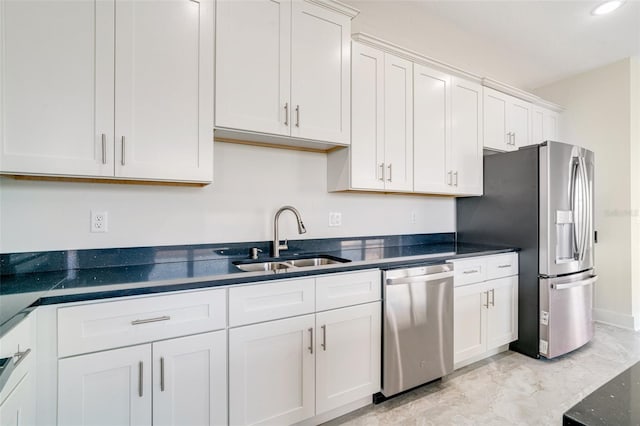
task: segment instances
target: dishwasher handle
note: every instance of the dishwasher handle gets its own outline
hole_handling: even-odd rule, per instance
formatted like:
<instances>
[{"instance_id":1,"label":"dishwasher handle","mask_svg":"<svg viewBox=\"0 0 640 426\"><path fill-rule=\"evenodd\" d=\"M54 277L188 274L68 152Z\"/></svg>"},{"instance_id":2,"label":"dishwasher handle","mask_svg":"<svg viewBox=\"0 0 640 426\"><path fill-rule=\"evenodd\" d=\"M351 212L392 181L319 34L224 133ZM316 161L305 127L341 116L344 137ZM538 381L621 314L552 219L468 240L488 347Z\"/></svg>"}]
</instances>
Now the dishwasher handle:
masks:
<instances>
[{"instance_id":1,"label":"dishwasher handle","mask_svg":"<svg viewBox=\"0 0 640 426\"><path fill-rule=\"evenodd\" d=\"M418 276L394 278L386 279L386 285L392 285L409 284L414 283L435 281L453 277L455 272L451 271L449 272L443 272Z\"/></svg>"}]
</instances>

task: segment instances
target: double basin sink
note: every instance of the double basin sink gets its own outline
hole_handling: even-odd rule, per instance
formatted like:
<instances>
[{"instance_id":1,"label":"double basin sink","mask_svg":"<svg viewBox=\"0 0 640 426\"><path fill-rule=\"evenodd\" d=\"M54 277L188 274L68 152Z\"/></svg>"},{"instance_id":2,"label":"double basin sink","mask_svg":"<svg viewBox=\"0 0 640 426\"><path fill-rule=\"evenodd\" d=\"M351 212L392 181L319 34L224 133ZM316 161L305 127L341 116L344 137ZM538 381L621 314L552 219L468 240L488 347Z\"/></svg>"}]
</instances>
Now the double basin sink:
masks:
<instances>
[{"instance_id":1,"label":"double basin sink","mask_svg":"<svg viewBox=\"0 0 640 426\"><path fill-rule=\"evenodd\" d=\"M298 256L291 258L282 258L262 260L244 260L232 262L236 267L243 271L249 272L268 271L280 271L284 272L293 270L302 267L320 267L334 264L351 262L350 260L328 255L312 255L308 256Z\"/></svg>"}]
</instances>

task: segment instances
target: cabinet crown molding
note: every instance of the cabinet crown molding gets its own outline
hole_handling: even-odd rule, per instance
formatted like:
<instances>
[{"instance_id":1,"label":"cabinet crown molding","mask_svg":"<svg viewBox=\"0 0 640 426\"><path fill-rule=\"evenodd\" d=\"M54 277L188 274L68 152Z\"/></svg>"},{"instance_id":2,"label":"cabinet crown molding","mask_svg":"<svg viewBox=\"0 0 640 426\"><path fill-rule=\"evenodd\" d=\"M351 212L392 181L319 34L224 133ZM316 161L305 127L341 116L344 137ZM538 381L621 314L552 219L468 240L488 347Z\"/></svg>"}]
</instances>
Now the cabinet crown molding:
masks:
<instances>
[{"instance_id":1,"label":"cabinet crown molding","mask_svg":"<svg viewBox=\"0 0 640 426\"><path fill-rule=\"evenodd\" d=\"M361 11L351 6L336 0L304 0L310 3L318 5L340 13L346 15L352 19L356 17Z\"/></svg>"},{"instance_id":2,"label":"cabinet crown molding","mask_svg":"<svg viewBox=\"0 0 640 426\"><path fill-rule=\"evenodd\" d=\"M564 111L564 107L559 105L545 100L533 94L493 79L488 77L483 77L452 65L414 51L402 47L396 44L367 33L353 33L352 40L362 43L417 63L436 68L449 73L480 83L484 86L506 93L539 106L558 112Z\"/></svg>"},{"instance_id":3,"label":"cabinet crown molding","mask_svg":"<svg viewBox=\"0 0 640 426\"><path fill-rule=\"evenodd\" d=\"M452 65L403 47L375 36L365 33L353 33L352 40L371 46L408 60L412 62L439 69L445 72L459 76L479 83L482 81L482 77Z\"/></svg>"},{"instance_id":4,"label":"cabinet crown molding","mask_svg":"<svg viewBox=\"0 0 640 426\"><path fill-rule=\"evenodd\" d=\"M488 77L484 77L482 80L482 85L513 96L531 103L557 112L561 112L565 110L565 108L559 105L543 99L538 96L515 87Z\"/></svg>"}]
</instances>

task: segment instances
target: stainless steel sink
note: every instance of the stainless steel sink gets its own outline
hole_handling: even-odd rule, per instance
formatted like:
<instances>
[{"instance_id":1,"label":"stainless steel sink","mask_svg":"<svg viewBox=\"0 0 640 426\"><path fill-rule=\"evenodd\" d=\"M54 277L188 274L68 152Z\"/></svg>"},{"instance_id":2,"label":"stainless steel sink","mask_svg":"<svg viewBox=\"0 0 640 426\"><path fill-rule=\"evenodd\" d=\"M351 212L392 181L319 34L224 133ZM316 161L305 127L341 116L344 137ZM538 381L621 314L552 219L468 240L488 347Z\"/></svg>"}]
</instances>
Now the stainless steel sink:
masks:
<instances>
[{"instance_id":1,"label":"stainless steel sink","mask_svg":"<svg viewBox=\"0 0 640 426\"><path fill-rule=\"evenodd\" d=\"M236 267L244 271L250 272L263 271L280 271L284 272L288 270L296 269L302 267L321 267L327 265L350 262L350 260L327 255L318 255L311 257L302 257L292 258L272 259L259 261L253 260L247 260L232 262Z\"/></svg>"}]
</instances>

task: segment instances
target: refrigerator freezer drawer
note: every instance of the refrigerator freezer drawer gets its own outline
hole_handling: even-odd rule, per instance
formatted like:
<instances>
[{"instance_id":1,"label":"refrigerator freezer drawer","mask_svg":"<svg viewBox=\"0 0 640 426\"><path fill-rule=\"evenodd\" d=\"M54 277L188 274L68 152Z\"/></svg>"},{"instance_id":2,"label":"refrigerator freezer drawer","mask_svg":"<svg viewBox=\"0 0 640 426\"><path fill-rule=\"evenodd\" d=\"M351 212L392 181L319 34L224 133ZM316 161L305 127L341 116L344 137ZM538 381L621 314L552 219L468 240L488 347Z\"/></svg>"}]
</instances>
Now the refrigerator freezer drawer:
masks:
<instances>
[{"instance_id":1,"label":"refrigerator freezer drawer","mask_svg":"<svg viewBox=\"0 0 640 426\"><path fill-rule=\"evenodd\" d=\"M547 358L553 358L570 352L582 346L591 340L593 336L593 320L592 316L593 302L593 288L597 278L590 270L585 272L558 278L540 279L540 354Z\"/></svg>"}]
</instances>

